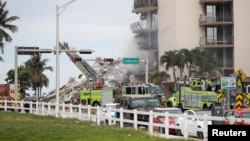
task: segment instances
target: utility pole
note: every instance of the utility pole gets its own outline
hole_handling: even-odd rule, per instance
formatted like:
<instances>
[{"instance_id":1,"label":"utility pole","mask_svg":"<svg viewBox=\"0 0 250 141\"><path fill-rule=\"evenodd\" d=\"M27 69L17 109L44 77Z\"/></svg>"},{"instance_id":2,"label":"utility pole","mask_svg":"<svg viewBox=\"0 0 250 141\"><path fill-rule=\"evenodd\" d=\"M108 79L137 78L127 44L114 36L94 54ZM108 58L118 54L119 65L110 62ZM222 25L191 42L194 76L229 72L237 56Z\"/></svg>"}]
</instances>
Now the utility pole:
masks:
<instances>
[{"instance_id":1,"label":"utility pole","mask_svg":"<svg viewBox=\"0 0 250 141\"><path fill-rule=\"evenodd\" d=\"M72 0L70 1L65 4L61 6L57 5L56 8L56 117L58 117L59 105L59 75L60 77L59 73L60 75L59 68L59 49L60 51L59 46L59 18L63 11L68 7L70 3L74 2L76 0ZM62 9L60 12L61 7Z\"/></svg>"}]
</instances>

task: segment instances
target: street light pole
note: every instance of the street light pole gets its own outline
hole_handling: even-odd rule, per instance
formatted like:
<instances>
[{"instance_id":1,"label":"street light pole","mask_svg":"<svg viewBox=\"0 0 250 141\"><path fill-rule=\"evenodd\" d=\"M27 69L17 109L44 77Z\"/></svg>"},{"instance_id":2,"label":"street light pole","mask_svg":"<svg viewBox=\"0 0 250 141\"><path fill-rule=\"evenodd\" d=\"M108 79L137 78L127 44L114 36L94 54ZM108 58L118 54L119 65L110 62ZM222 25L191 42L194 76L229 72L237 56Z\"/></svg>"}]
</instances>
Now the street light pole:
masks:
<instances>
[{"instance_id":1,"label":"street light pole","mask_svg":"<svg viewBox=\"0 0 250 141\"><path fill-rule=\"evenodd\" d=\"M75 1L76 0L72 0L67 3L61 6L57 5L56 8L56 117L58 117L59 105L59 75L60 77L59 72L59 49L60 51L59 46L59 17L62 13L68 6L71 3ZM61 7L62 9L60 12Z\"/></svg>"},{"instance_id":2,"label":"street light pole","mask_svg":"<svg viewBox=\"0 0 250 141\"><path fill-rule=\"evenodd\" d=\"M145 83L148 84L148 58L146 58L145 61L145 66L146 64L145 71Z\"/></svg>"},{"instance_id":3,"label":"street light pole","mask_svg":"<svg viewBox=\"0 0 250 141\"><path fill-rule=\"evenodd\" d=\"M145 62L145 83L148 84L148 58L145 58L145 60L142 60L141 58L140 62Z\"/></svg>"},{"instance_id":4,"label":"street light pole","mask_svg":"<svg viewBox=\"0 0 250 141\"><path fill-rule=\"evenodd\" d=\"M14 77L15 81L14 79L15 93L15 102L17 101L18 91L17 92L18 88L17 90L18 80L18 65L17 67L18 63L17 52L17 46L15 46L15 79ZM17 103L14 104L16 105Z\"/></svg>"}]
</instances>

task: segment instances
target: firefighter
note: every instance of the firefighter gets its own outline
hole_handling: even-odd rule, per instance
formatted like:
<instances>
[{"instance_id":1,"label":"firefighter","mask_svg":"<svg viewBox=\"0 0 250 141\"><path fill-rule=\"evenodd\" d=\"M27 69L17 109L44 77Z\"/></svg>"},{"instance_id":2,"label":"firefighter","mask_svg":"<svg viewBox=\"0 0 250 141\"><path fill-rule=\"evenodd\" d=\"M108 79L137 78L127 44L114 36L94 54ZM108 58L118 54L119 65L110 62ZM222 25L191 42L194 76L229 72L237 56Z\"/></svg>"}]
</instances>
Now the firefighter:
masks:
<instances>
[{"instance_id":1,"label":"firefighter","mask_svg":"<svg viewBox=\"0 0 250 141\"><path fill-rule=\"evenodd\" d=\"M212 91L211 85L213 84L211 80L207 80L205 81L206 87L207 92L208 91Z\"/></svg>"},{"instance_id":2,"label":"firefighter","mask_svg":"<svg viewBox=\"0 0 250 141\"><path fill-rule=\"evenodd\" d=\"M236 84L237 88L242 88L243 84L242 78L242 74L240 73L239 73L236 78Z\"/></svg>"},{"instance_id":3,"label":"firefighter","mask_svg":"<svg viewBox=\"0 0 250 141\"><path fill-rule=\"evenodd\" d=\"M174 97L170 97L167 102L167 107L177 107L178 105L177 99Z\"/></svg>"},{"instance_id":4,"label":"firefighter","mask_svg":"<svg viewBox=\"0 0 250 141\"><path fill-rule=\"evenodd\" d=\"M196 86L198 84L198 80L196 79L194 79L193 82L193 86Z\"/></svg>"},{"instance_id":5,"label":"firefighter","mask_svg":"<svg viewBox=\"0 0 250 141\"><path fill-rule=\"evenodd\" d=\"M238 81L237 82L237 88L242 88L242 83Z\"/></svg>"},{"instance_id":6,"label":"firefighter","mask_svg":"<svg viewBox=\"0 0 250 141\"><path fill-rule=\"evenodd\" d=\"M244 93L243 98L243 107L248 108L250 108L250 93Z\"/></svg>"},{"instance_id":7,"label":"firefighter","mask_svg":"<svg viewBox=\"0 0 250 141\"><path fill-rule=\"evenodd\" d=\"M196 90L200 90L201 88L200 83L201 85L201 81L196 79L194 79L193 82L193 89Z\"/></svg>"}]
</instances>

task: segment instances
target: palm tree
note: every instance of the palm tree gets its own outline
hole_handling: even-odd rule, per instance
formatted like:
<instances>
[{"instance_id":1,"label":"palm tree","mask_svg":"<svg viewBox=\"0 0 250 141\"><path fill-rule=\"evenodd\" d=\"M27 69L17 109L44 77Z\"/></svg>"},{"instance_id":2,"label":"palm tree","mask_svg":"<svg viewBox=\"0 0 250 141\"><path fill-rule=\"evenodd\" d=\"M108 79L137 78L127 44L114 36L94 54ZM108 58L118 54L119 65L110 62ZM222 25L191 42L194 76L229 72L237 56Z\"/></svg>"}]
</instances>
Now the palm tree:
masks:
<instances>
[{"instance_id":1,"label":"palm tree","mask_svg":"<svg viewBox=\"0 0 250 141\"><path fill-rule=\"evenodd\" d=\"M30 74L31 78L31 82L32 84L33 90L38 91L38 98L41 94L41 90L43 86L48 87L49 81L49 80L46 75L43 74L43 72L47 70L52 71L53 71L52 67L48 66L46 66L46 64L48 61L48 59L41 59L41 54L36 54L38 55L31 56L33 57L29 60L25 62L26 71Z\"/></svg>"},{"instance_id":2,"label":"palm tree","mask_svg":"<svg viewBox=\"0 0 250 141\"><path fill-rule=\"evenodd\" d=\"M203 75L206 73L209 75L211 75L212 72L216 70L216 60L213 56L213 53L208 50L203 50L200 55L201 56L203 57L198 60L197 61L199 68L200 73Z\"/></svg>"},{"instance_id":3,"label":"palm tree","mask_svg":"<svg viewBox=\"0 0 250 141\"><path fill-rule=\"evenodd\" d=\"M171 51L166 51L164 55L160 57L160 63L163 67L164 65L167 72L171 67L173 70L173 74L175 83L176 85L176 71L175 67L178 66L178 59L177 55L178 51L176 50L169 50Z\"/></svg>"},{"instance_id":4,"label":"palm tree","mask_svg":"<svg viewBox=\"0 0 250 141\"><path fill-rule=\"evenodd\" d=\"M0 0L0 45L1 53L4 53L4 41L7 42L11 42L12 40L12 39L8 32L4 31L7 30L8 30L13 33L17 32L18 28L17 26L10 24L12 22L20 18L16 16L10 16L10 17L8 16L9 12L9 11L5 9L5 7L7 3L6 1L4 2L3 2ZM3 59L4 58L0 57L0 61L3 61Z\"/></svg>"},{"instance_id":5,"label":"palm tree","mask_svg":"<svg viewBox=\"0 0 250 141\"><path fill-rule=\"evenodd\" d=\"M181 78L184 76L182 74L185 68L185 67L188 63L187 56L189 51L186 49L182 49L178 51L176 55L176 65L179 69Z\"/></svg>"},{"instance_id":6,"label":"palm tree","mask_svg":"<svg viewBox=\"0 0 250 141\"><path fill-rule=\"evenodd\" d=\"M192 69L197 69L198 67L199 69L198 64L199 66L198 61L202 59L203 55L202 57L201 49L197 47L196 48L189 50L191 51L187 50L189 51L184 51L184 53L186 57L187 64L187 68L189 71L189 78L191 75Z\"/></svg>"},{"instance_id":7,"label":"palm tree","mask_svg":"<svg viewBox=\"0 0 250 141\"><path fill-rule=\"evenodd\" d=\"M16 70L12 69L8 71L7 74L7 78L4 80L8 83L14 83L15 77L15 71ZM19 71L19 66L18 68L18 73Z\"/></svg>"}]
</instances>

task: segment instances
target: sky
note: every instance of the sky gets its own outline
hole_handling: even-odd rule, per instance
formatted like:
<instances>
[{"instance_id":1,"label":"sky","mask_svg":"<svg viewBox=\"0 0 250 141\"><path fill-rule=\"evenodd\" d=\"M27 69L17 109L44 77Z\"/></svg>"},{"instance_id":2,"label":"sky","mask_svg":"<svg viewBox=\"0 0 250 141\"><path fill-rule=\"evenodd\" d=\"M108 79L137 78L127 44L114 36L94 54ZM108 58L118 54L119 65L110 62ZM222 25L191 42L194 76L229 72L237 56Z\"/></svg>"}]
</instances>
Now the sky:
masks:
<instances>
[{"instance_id":1,"label":"sky","mask_svg":"<svg viewBox=\"0 0 250 141\"><path fill-rule=\"evenodd\" d=\"M91 54L79 55L84 59L96 59L97 57L106 58L112 58L116 59L126 57L137 57L135 51L136 45L134 39L134 35L130 29L130 25L135 22L139 21L139 15L132 13L133 0L75 0L64 10L60 8L59 25L59 42L67 42L69 46L78 50L81 49L89 49L95 51ZM6 43L4 49L4 54L0 54L0 55L4 60L4 62L0 62L0 84L5 84L5 79L9 70L15 68L15 46L38 47L41 49L53 49L56 45L56 5L61 6L69 2L71 0L7 0L7 4L6 8L9 12L9 16L17 16L21 18L11 23L18 27L18 32L14 33L9 33L14 40L10 43ZM81 73L65 53L62 53L59 58L59 72L60 87L66 83L70 77L78 77ZM49 60L46 66L52 66L54 70L53 72L47 71L43 73L49 78L49 88L42 88L42 93L47 93L56 88L56 55L52 54L42 54L42 58ZM28 55L18 55L18 65L21 65L31 57ZM32 90L27 93L33 94Z\"/></svg>"}]
</instances>

